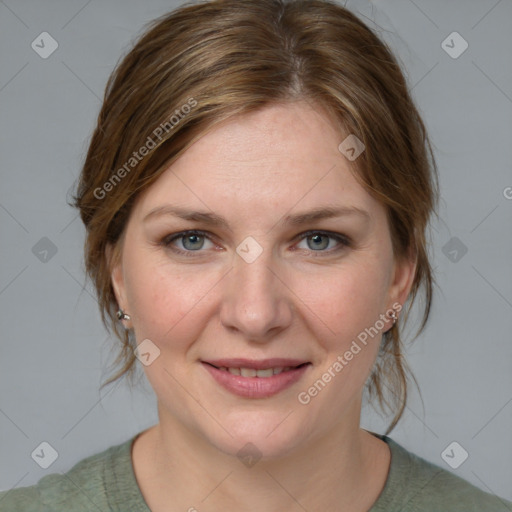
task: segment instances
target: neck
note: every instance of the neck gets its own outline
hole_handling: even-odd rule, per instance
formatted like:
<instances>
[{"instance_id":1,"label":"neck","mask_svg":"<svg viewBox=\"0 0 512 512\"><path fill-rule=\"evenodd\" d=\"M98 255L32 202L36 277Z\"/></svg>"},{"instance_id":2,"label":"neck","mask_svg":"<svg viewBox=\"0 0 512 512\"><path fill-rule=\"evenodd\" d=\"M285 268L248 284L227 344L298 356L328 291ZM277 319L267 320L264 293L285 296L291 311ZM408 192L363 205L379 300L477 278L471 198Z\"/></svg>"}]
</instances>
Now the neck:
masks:
<instances>
[{"instance_id":1,"label":"neck","mask_svg":"<svg viewBox=\"0 0 512 512\"><path fill-rule=\"evenodd\" d=\"M390 460L387 444L355 425L339 422L330 432L325 432L297 450L277 459L262 459L252 465L245 465L238 457L225 454L172 419L160 413L160 423L141 434L134 446L133 456L135 473L145 499L152 511L187 510L194 511L231 509L240 511L261 512L271 510L334 510L367 511L375 501L385 484Z\"/></svg>"}]
</instances>

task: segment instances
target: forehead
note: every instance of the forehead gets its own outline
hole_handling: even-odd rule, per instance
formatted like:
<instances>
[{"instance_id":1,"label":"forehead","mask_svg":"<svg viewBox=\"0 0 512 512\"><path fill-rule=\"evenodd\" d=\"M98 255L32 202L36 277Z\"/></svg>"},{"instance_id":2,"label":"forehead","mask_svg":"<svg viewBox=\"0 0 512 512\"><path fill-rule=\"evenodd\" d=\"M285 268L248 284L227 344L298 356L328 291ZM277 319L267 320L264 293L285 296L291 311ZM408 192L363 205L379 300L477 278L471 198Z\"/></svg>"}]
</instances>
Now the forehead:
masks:
<instances>
[{"instance_id":1,"label":"forehead","mask_svg":"<svg viewBox=\"0 0 512 512\"><path fill-rule=\"evenodd\" d=\"M354 165L341 154L337 147L348 134L333 123L323 111L305 102L298 102L290 104L273 105L252 113L233 118L215 127L195 143L177 160L144 193L138 201L139 214L143 216L156 205L173 203L179 206L194 206L229 213L229 209L238 214L256 215L293 209L302 210L327 204L348 207L357 207L377 213L379 206L354 177Z\"/></svg>"}]
</instances>

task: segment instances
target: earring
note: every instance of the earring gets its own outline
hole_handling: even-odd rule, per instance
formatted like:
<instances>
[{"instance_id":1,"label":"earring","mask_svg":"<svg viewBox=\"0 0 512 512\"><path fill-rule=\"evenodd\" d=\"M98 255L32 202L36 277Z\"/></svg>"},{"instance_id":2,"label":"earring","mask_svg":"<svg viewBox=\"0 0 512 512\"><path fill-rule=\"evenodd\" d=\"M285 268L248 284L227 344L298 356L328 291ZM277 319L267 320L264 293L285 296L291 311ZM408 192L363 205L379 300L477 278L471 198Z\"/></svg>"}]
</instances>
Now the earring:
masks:
<instances>
[{"instance_id":1,"label":"earring","mask_svg":"<svg viewBox=\"0 0 512 512\"><path fill-rule=\"evenodd\" d=\"M393 309L390 314L390 317L393 321L393 326L394 326L398 318L398 317L395 311Z\"/></svg>"},{"instance_id":2,"label":"earring","mask_svg":"<svg viewBox=\"0 0 512 512\"><path fill-rule=\"evenodd\" d=\"M119 309L117 312L117 316L118 320L129 320L131 319L130 315L126 314L122 309Z\"/></svg>"}]
</instances>

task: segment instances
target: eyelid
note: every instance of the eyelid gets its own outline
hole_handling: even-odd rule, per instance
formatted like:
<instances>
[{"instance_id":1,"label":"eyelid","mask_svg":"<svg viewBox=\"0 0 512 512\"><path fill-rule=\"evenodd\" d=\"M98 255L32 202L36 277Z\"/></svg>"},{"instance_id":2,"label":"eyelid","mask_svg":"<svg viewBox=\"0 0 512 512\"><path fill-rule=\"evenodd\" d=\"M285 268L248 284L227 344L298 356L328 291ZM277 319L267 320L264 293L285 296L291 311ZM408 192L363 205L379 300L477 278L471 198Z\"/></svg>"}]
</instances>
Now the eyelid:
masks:
<instances>
[{"instance_id":1,"label":"eyelid","mask_svg":"<svg viewBox=\"0 0 512 512\"><path fill-rule=\"evenodd\" d=\"M318 230L310 230L300 233L292 240L297 243L305 239L309 236L316 235L323 235L334 239L339 243L339 247L325 251L319 251L309 250L309 252L315 255L321 256L322 254L326 255L334 253L344 248L352 246L352 240L346 235L340 233L316 229ZM197 229L192 229L179 232L173 233L164 237L161 241L160 244L178 254L191 255L198 253L205 252L200 250L196 251L185 251L172 246L172 242L188 235L197 235L205 237L213 243L215 243L215 237L209 232Z\"/></svg>"},{"instance_id":2,"label":"eyelid","mask_svg":"<svg viewBox=\"0 0 512 512\"><path fill-rule=\"evenodd\" d=\"M196 235L205 237L213 243L216 243L212 238L214 238L212 234L205 231L195 229L173 233L166 236L161 240L160 244L178 254L191 255L198 253L205 252L200 250L198 251L183 250L172 246L172 242L180 239L188 235Z\"/></svg>"},{"instance_id":3,"label":"eyelid","mask_svg":"<svg viewBox=\"0 0 512 512\"><path fill-rule=\"evenodd\" d=\"M333 232L326 230L320 230L310 230L299 234L294 240L297 240L301 241L309 236L318 234L332 238L336 240L342 244L348 246L350 246L352 242L348 236L341 233ZM315 251L318 252L330 252L328 251Z\"/></svg>"}]
</instances>

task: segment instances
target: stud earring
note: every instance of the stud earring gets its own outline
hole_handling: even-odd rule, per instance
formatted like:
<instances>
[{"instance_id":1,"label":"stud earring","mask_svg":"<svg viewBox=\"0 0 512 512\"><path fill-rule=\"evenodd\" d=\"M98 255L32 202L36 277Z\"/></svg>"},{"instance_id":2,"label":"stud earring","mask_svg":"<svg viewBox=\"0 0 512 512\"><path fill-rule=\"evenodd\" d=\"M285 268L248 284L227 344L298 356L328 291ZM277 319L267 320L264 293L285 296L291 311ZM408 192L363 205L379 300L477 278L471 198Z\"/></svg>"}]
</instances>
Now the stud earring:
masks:
<instances>
[{"instance_id":1,"label":"stud earring","mask_svg":"<svg viewBox=\"0 0 512 512\"><path fill-rule=\"evenodd\" d=\"M130 315L126 313L121 309L120 308L117 312L117 316L118 320L129 320L131 319Z\"/></svg>"}]
</instances>

